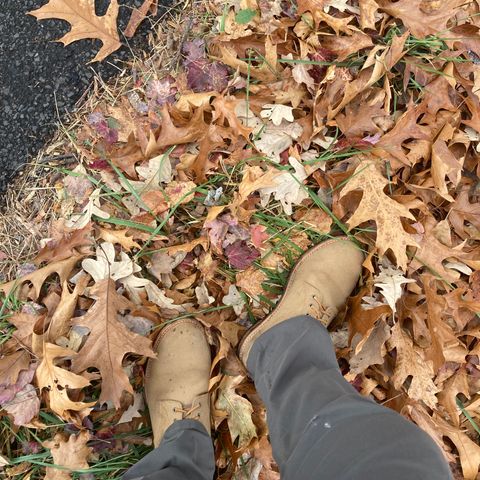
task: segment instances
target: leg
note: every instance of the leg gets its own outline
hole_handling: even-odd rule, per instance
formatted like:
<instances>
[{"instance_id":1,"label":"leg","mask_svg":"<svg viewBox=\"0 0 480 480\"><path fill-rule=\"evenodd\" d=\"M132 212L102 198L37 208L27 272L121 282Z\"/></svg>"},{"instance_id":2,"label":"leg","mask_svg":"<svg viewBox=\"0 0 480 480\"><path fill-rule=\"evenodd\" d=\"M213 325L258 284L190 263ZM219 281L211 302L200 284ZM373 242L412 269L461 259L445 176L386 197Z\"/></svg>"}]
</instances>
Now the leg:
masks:
<instances>
[{"instance_id":1,"label":"leg","mask_svg":"<svg viewBox=\"0 0 480 480\"><path fill-rule=\"evenodd\" d=\"M159 447L151 452L135 465L123 476L123 480L212 480L215 468L213 447L211 439L204 426L197 420L185 419L173 423L166 431Z\"/></svg>"},{"instance_id":2,"label":"leg","mask_svg":"<svg viewBox=\"0 0 480 480\"><path fill-rule=\"evenodd\" d=\"M418 479L448 479L452 478L447 464L441 452L428 435L393 411L383 407L359 395L353 387L343 379L337 364L330 336L320 322L308 316L300 316L275 325L255 340L249 354L247 365L260 395L267 407L268 421L273 452L280 469L283 480L333 479L338 480L382 478L391 480Z\"/></svg>"},{"instance_id":3,"label":"leg","mask_svg":"<svg viewBox=\"0 0 480 480\"><path fill-rule=\"evenodd\" d=\"M157 357L148 361L145 377L145 393L150 415L155 449L129 470L123 478L127 480L141 479L150 480L212 480L215 468L213 447L210 435L210 407L208 388L211 361L210 349L201 324L194 320L183 319L166 326L160 331L154 346Z\"/></svg>"}]
</instances>

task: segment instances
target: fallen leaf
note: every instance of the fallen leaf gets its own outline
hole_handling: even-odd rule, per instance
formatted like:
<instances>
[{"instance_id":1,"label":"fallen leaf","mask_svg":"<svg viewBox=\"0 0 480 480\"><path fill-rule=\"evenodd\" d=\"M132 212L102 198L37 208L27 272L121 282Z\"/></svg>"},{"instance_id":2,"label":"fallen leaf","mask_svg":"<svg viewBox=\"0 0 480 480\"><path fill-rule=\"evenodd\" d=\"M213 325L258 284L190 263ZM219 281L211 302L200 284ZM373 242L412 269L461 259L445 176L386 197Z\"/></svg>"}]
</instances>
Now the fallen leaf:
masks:
<instances>
[{"instance_id":1,"label":"fallen leaf","mask_svg":"<svg viewBox=\"0 0 480 480\"><path fill-rule=\"evenodd\" d=\"M468 398L470 398L467 372L465 368L461 367L446 381L441 392L438 394L439 404L445 408L448 413L450 421L457 427L460 427L460 418L461 412L457 404L457 397L460 392Z\"/></svg>"},{"instance_id":2,"label":"fallen leaf","mask_svg":"<svg viewBox=\"0 0 480 480\"><path fill-rule=\"evenodd\" d=\"M408 260L406 253L407 246L418 246L412 235L406 233L402 225L401 217L416 220L408 208L393 200L382 191L389 183L380 172L376 163L367 157L363 157L353 176L342 190L341 199L354 190L363 190L363 196L355 212L347 221L350 229L370 220L374 220L377 227L376 245L383 256L388 249L393 252L398 266L405 271Z\"/></svg>"},{"instance_id":3,"label":"fallen leaf","mask_svg":"<svg viewBox=\"0 0 480 480\"><path fill-rule=\"evenodd\" d=\"M363 372L372 365L379 365L383 364L387 349L385 345L391 335L390 328L384 320L379 320L369 335L362 339L355 348L355 353L350 359L350 371L354 374L359 374Z\"/></svg>"},{"instance_id":4,"label":"fallen leaf","mask_svg":"<svg viewBox=\"0 0 480 480\"><path fill-rule=\"evenodd\" d=\"M139 249L141 248L139 244L133 240L133 237L127 235L129 231L127 229L123 230L114 230L100 227L98 230L99 232L99 238L105 241L105 242L113 244L116 243L120 245L129 252L133 249Z\"/></svg>"},{"instance_id":5,"label":"fallen leaf","mask_svg":"<svg viewBox=\"0 0 480 480\"><path fill-rule=\"evenodd\" d=\"M4 293L7 296L27 282L31 283L33 287L32 291L33 299L37 299L39 297L42 286L48 277L55 273L59 276L60 284L65 282L78 261L83 257L81 256L73 256L67 259L52 263L31 273L10 282L0 285L0 291Z\"/></svg>"},{"instance_id":6,"label":"fallen leaf","mask_svg":"<svg viewBox=\"0 0 480 480\"><path fill-rule=\"evenodd\" d=\"M394 3L390 2L379 2L381 9L394 17L399 18L415 37L420 38L424 38L430 35L435 35L439 32L446 31L449 20L454 16L458 9L463 3L463 0L445 0L441 2L436 1L414 0L400 0Z\"/></svg>"},{"instance_id":7,"label":"fallen leaf","mask_svg":"<svg viewBox=\"0 0 480 480\"><path fill-rule=\"evenodd\" d=\"M408 279L403 276L403 272L390 266L384 267L380 265L380 273L374 277L374 285L381 290L381 293L392 310L393 313L396 313L396 302L401 298L403 291L402 286L409 283L415 283L415 279Z\"/></svg>"},{"instance_id":8,"label":"fallen leaf","mask_svg":"<svg viewBox=\"0 0 480 480\"><path fill-rule=\"evenodd\" d=\"M69 421L73 420L70 411L79 412L87 410L97 402L84 403L71 400L68 393L68 389L81 389L91 384L89 380L82 376L69 371L56 365L55 361L60 358L72 358L77 354L72 351L50 343L44 343L43 348L43 357L36 371L36 378L39 390L47 389L50 409L63 419Z\"/></svg>"},{"instance_id":9,"label":"fallen leaf","mask_svg":"<svg viewBox=\"0 0 480 480\"><path fill-rule=\"evenodd\" d=\"M135 418L143 417L139 410L144 410L145 408L144 398L142 393L134 392L133 398L134 398L133 404L129 406L127 410L123 413L121 417L118 421L118 424L127 423L131 422Z\"/></svg>"},{"instance_id":10,"label":"fallen leaf","mask_svg":"<svg viewBox=\"0 0 480 480\"><path fill-rule=\"evenodd\" d=\"M249 295L254 298L258 298L258 296L265 293L261 284L267 280L266 274L261 270L252 266L242 272L236 273L236 286Z\"/></svg>"},{"instance_id":11,"label":"fallen leaf","mask_svg":"<svg viewBox=\"0 0 480 480\"><path fill-rule=\"evenodd\" d=\"M16 383L19 375L22 370L27 370L29 366L30 360L30 356L26 350L19 350L8 355L3 356L0 360L0 385L8 385Z\"/></svg>"},{"instance_id":12,"label":"fallen leaf","mask_svg":"<svg viewBox=\"0 0 480 480\"><path fill-rule=\"evenodd\" d=\"M235 442L238 438L238 449L248 446L252 439L257 436L256 429L252 419L253 408L251 403L245 398L236 393L235 389L244 379L243 375L235 376L230 376L226 375L220 383L217 393L217 398L215 402L215 409L226 412L227 416L227 421L232 441Z\"/></svg>"},{"instance_id":13,"label":"fallen leaf","mask_svg":"<svg viewBox=\"0 0 480 480\"><path fill-rule=\"evenodd\" d=\"M124 31L125 36L128 38L132 38L139 26L147 16L149 11L155 9L155 5L158 0L144 0L143 4L138 8L134 8L131 14L130 19Z\"/></svg>"},{"instance_id":14,"label":"fallen leaf","mask_svg":"<svg viewBox=\"0 0 480 480\"><path fill-rule=\"evenodd\" d=\"M40 401L37 395L35 387L31 384L27 384L23 389L19 391L11 401L2 405L2 409L13 416L13 421L16 426L24 426L30 423L34 417L38 415L40 407Z\"/></svg>"},{"instance_id":15,"label":"fallen leaf","mask_svg":"<svg viewBox=\"0 0 480 480\"><path fill-rule=\"evenodd\" d=\"M225 249L225 254L228 260L229 264L233 267L238 269L243 270L249 267L256 259L260 257L260 253L254 248L248 245L245 241L237 240L232 244L228 245Z\"/></svg>"},{"instance_id":16,"label":"fallen leaf","mask_svg":"<svg viewBox=\"0 0 480 480\"><path fill-rule=\"evenodd\" d=\"M72 370L78 373L91 368L97 368L102 378L102 387L99 402L104 403L110 400L116 408L120 408L120 399L124 390L133 394L133 389L122 367L123 358L128 352L153 358L155 355L151 348L151 340L131 332L118 320L118 313L133 308L131 302L116 292L114 282L109 278L98 282L90 290L90 295L97 300L84 316L74 318L71 324L89 327L90 333L84 345L77 355L72 360ZM105 342L108 337L109 341Z\"/></svg>"},{"instance_id":17,"label":"fallen leaf","mask_svg":"<svg viewBox=\"0 0 480 480\"><path fill-rule=\"evenodd\" d=\"M83 207L82 211L77 213L72 214L70 218L64 223L66 227L73 230L84 229L92 219L92 216L96 216L102 219L108 219L111 215L101 209L100 201L101 189L95 189L89 197L87 204Z\"/></svg>"},{"instance_id":18,"label":"fallen leaf","mask_svg":"<svg viewBox=\"0 0 480 480\"><path fill-rule=\"evenodd\" d=\"M405 388L409 397L415 400L423 401L426 405L433 409L436 405L438 401L436 394L439 390L432 380L434 374L431 362L427 362L420 354L421 350L414 346L413 342L409 335L405 332L398 322L391 328L391 336L387 343L389 350L396 349L396 359L395 370L391 380L394 387L398 390ZM407 388L403 387L405 380L411 376L411 383Z\"/></svg>"},{"instance_id":19,"label":"fallen leaf","mask_svg":"<svg viewBox=\"0 0 480 480\"><path fill-rule=\"evenodd\" d=\"M46 448L50 449L51 454L53 458L53 464L64 468L60 469L52 467L47 467L47 472L44 480L67 480L72 478L71 475L72 471L88 469L89 466L87 461L92 452L92 448L88 447L87 443L90 439L90 435L88 431L83 430L76 435L71 435L67 438L63 433L57 433L52 440L44 441L42 445Z\"/></svg>"},{"instance_id":20,"label":"fallen leaf","mask_svg":"<svg viewBox=\"0 0 480 480\"><path fill-rule=\"evenodd\" d=\"M292 215L292 206L301 204L309 195L302 183L308 176L302 164L293 157L289 157L289 163L294 169L295 173L288 172L282 173L274 178L275 186L259 188L258 190L260 194L262 206L266 206L269 202L272 194L276 200L280 201L284 212L288 215Z\"/></svg>"},{"instance_id":21,"label":"fallen leaf","mask_svg":"<svg viewBox=\"0 0 480 480\"><path fill-rule=\"evenodd\" d=\"M64 20L71 24L71 30L58 41L66 45L79 40L86 39L98 39L102 41L102 47L95 57L91 62L101 61L113 52L121 47L116 24L119 8L117 0L111 0L106 13L102 18L95 14L95 7L94 0L51 0L37 10L27 12L40 20L55 18Z\"/></svg>"},{"instance_id":22,"label":"fallen leaf","mask_svg":"<svg viewBox=\"0 0 480 480\"><path fill-rule=\"evenodd\" d=\"M234 311L236 315L240 315L245 307L245 302L235 285L230 285L229 288L228 294L222 298L222 303L225 305L232 306Z\"/></svg>"},{"instance_id":23,"label":"fallen leaf","mask_svg":"<svg viewBox=\"0 0 480 480\"><path fill-rule=\"evenodd\" d=\"M294 122L293 108L285 105L277 104L265 104L260 114L260 117L268 119L276 126L280 126L284 120L287 122Z\"/></svg>"}]
</instances>

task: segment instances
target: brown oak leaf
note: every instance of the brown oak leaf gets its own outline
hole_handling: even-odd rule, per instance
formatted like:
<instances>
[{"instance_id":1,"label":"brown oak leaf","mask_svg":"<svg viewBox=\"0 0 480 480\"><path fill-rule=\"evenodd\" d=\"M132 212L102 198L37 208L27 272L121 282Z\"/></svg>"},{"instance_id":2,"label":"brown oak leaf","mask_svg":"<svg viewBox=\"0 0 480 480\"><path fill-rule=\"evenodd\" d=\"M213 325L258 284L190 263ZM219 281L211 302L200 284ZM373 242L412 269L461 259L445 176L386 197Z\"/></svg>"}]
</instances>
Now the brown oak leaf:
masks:
<instances>
[{"instance_id":1,"label":"brown oak leaf","mask_svg":"<svg viewBox=\"0 0 480 480\"><path fill-rule=\"evenodd\" d=\"M379 167L371 158L364 156L352 177L341 192L341 198L354 190L363 190L363 196L355 212L348 221L349 228L351 229L367 221L374 220L377 227L376 245L382 255L389 249L394 253L397 264L402 270L406 268L408 259L406 253L407 246L417 246L414 238L405 231L400 218L403 217L415 220L415 218L406 207L387 196L383 191L388 182L380 172Z\"/></svg>"},{"instance_id":2,"label":"brown oak leaf","mask_svg":"<svg viewBox=\"0 0 480 480\"><path fill-rule=\"evenodd\" d=\"M43 348L43 357L36 371L36 377L39 390L47 389L48 393L50 409L62 418L68 421L74 420L69 411L81 412L87 410L92 406L97 402L86 403L71 400L68 393L68 389L82 389L90 384L88 379L58 366L55 363L57 359L64 357L74 357L76 352L50 343L44 343Z\"/></svg>"},{"instance_id":3,"label":"brown oak leaf","mask_svg":"<svg viewBox=\"0 0 480 480\"><path fill-rule=\"evenodd\" d=\"M150 357L156 356L151 348L151 341L145 337L132 333L118 318L119 313L127 309L133 309L134 305L124 297L116 292L114 282L110 279L104 279L95 284L90 290L90 295L97 300L84 316L75 318L71 321L75 325L81 325L90 329L90 333L84 345L77 355L72 360L72 370L78 373L92 367L98 369L102 378L102 388L99 403L111 401L117 409L121 407L120 399L124 390L133 394L133 389L125 372L122 367L123 358L128 353L133 353Z\"/></svg>"},{"instance_id":4,"label":"brown oak leaf","mask_svg":"<svg viewBox=\"0 0 480 480\"><path fill-rule=\"evenodd\" d=\"M67 438L63 433L57 433L53 439L43 442L44 447L50 449L54 464L64 468L47 467L46 472L45 480L66 480L71 479L71 471L87 469L89 468L87 460L93 449L87 446L90 436L89 432L85 431L81 431L78 435L71 435Z\"/></svg>"},{"instance_id":5,"label":"brown oak leaf","mask_svg":"<svg viewBox=\"0 0 480 480\"><path fill-rule=\"evenodd\" d=\"M400 0L394 3L392 2L379 1L380 9L392 16L400 19L413 35L419 38L424 38L429 35L434 35L447 30L447 25L450 19L454 16L458 8L465 2L462 0L445 0L441 1L425 0Z\"/></svg>"},{"instance_id":6,"label":"brown oak leaf","mask_svg":"<svg viewBox=\"0 0 480 480\"><path fill-rule=\"evenodd\" d=\"M399 390L402 388L406 379L411 376L411 382L409 386L405 388L410 398L422 401L429 407L434 408L438 401L436 395L439 390L432 380L434 373L431 363L426 361L422 356L419 348L414 346L413 341L407 333L403 329L398 322L391 329L391 336L387 343L389 350L396 349L396 363L394 373L391 380L395 388Z\"/></svg>"},{"instance_id":7,"label":"brown oak leaf","mask_svg":"<svg viewBox=\"0 0 480 480\"><path fill-rule=\"evenodd\" d=\"M0 285L0 292L3 292L7 296L26 282L30 282L33 286L32 292L28 295L32 295L32 299L36 300L40 294L40 291L46 279L51 275L55 273L59 276L61 285L65 282L76 264L83 256L79 255L80 256L73 256L67 259L52 263L29 274L4 284Z\"/></svg>"},{"instance_id":8,"label":"brown oak leaf","mask_svg":"<svg viewBox=\"0 0 480 480\"><path fill-rule=\"evenodd\" d=\"M95 4L94 0L51 0L37 10L28 13L40 20L55 18L64 20L71 24L71 30L61 38L58 41L66 45L79 40L86 39L98 39L102 41L103 46L91 62L101 61L113 52L120 48L122 44L120 42L116 24L119 9L118 0L111 0L105 16L100 17L95 14Z\"/></svg>"}]
</instances>

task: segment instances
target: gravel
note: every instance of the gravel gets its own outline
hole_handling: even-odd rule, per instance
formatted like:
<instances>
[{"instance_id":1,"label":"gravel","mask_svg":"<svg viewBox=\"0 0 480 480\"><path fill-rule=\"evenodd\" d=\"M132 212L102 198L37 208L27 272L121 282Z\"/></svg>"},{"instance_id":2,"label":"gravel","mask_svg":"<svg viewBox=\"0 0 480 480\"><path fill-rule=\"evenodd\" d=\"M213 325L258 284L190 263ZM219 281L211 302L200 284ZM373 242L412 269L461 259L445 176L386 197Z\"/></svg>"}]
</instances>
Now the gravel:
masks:
<instances>
[{"instance_id":1,"label":"gravel","mask_svg":"<svg viewBox=\"0 0 480 480\"><path fill-rule=\"evenodd\" d=\"M144 23L130 43L99 64L87 64L97 53L101 41L83 40L65 47L60 43L54 42L70 29L69 23L59 20L38 21L25 13L46 4L48 0L6 0L0 11L0 193L4 191L7 185L21 169L22 165L30 159L48 140L57 128L58 120L71 110L90 84L95 71L106 80L117 72L122 62L131 58L131 49L145 48L148 29L148 20ZM121 0L120 26L125 27L132 7L141 5L143 0ZM96 0L97 15L104 14L109 3L109 0Z\"/></svg>"}]
</instances>

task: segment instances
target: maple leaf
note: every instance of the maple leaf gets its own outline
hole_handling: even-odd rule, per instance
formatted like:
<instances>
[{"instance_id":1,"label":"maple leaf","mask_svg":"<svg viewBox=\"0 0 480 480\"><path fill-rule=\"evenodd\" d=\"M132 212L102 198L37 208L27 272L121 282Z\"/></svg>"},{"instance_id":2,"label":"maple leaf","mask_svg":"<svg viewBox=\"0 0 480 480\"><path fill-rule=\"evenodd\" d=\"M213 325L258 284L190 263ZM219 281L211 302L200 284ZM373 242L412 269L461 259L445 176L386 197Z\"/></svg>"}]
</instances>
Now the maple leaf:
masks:
<instances>
[{"instance_id":1,"label":"maple leaf","mask_svg":"<svg viewBox=\"0 0 480 480\"><path fill-rule=\"evenodd\" d=\"M85 326L91 330L84 345L77 355L72 360L72 370L78 373L92 367L98 369L102 378L102 386L100 398L100 403L111 401L116 408L120 408L120 400L123 390L133 394L133 389L125 372L122 367L123 358L128 353L154 357L155 355L151 348L151 340L130 332L126 326L118 320L118 314L127 309L134 309L133 304L124 297L116 292L114 282L108 278L97 282L90 290L90 295L97 300L84 316L72 319L73 325Z\"/></svg>"},{"instance_id":2,"label":"maple leaf","mask_svg":"<svg viewBox=\"0 0 480 480\"><path fill-rule=\"evenodd\" d=\"M434 373L431 363L426 361L422 357L418 348L414 346L411 338L403 329L398 322L391 328L391 336L387 343L390 350L396 349L396 361L394 374L391 379L394 386L398 391L402 387L406 379L410 376L412 377L410 385L406 389L410 398L423 401L429 408L434 408L438 401L436 394L439 390L432 380Z\"/></svg>"},{"instance_id":3,"label":"maple leaf","mask_svg":"<svg viewBox=\"0 0 480 480\"><path fill-rule=\"evenodd\" d=\"M48 389L49 405L51 410L65 420L70 421L74 419L69 411L71 410L77 412L88 411L89 407L93 406L96 402L86 403L73 401L69 398L68 389L82 389L90 384L88 379L55 365L55 359L76 356L75 352L50 343L44 343L43 348L43 357L35 373L39 390Z\"/></svg>"},{"instance_id":4,"label":"maple leaf","mask_svg":"<svg viewBox=\"0 0 480 480\"><path fill-rule=\"evenodd\" d=\"M242 375L236 376L230 376L226 375L222 380L218 388L217 397L215 404L215 409L226 412L227 416L227 421L232 441L235 442L238 438L238 449L248 446L252 439L257 436L256 429L252 419L253 408L251 403L245 398L239 395L235 391L236 387L245 379Z\"/></svg>"},{"instance_id":5,"label":"maple leaf","mask_svg":"<svg viewBox=\"0 0 480 480\"><path fill-rule=\"evenodd\" d=\"M94 0L50 0L49 2L38 9L27 13L41 20L55 18L64 20L71 24L71 30L58 41L66 45L82 39L98 39L102 41L103 46L91 62L101 61L113 52L120 48L122 44L119 39L116 23L119 9L118 0L111 0L106 13L102 18L95 14L95 5Z\"/></svg>"},{"instance_id":6,"label":"maple leaf","mask_svg":"<svg viewBox=\"0 0 480 480\"><path fill-rule=\"evenodd\" d=\"M90 468L87 461L92 452L92 448L88 447L87 443L90 439L90 433L84 430L75 435L71 434L68 438L62 433L57 433L52 440L44 441L42 445L46 448L50 449L54 464L64 468L60 469L47 466L45 480L66 480L71 479L71 472L77 470L82 470Z\"/></svg>"},{"instance_id":7,"label":"maple leaf","mask_svg":"<svg viewBox=\"0 0 480 480\"><path fill-rule=\"evenodd\" d=\"M413 237L404 231L400 218L403 217L415 220L415 218L406 207L387 196L383 191L388 182L380 172L376 162L367 157L362 157L362 160L351 178L342 190L340 197L344 197L349 193L356 190L363 190L363 196L355 212L348 221L350 229L370 220L374 220L377 227L376 245L383 256L388 249L393 252L398 266L405 271L408 259L406 253L407 246L418 246Z\"/></svg>"}]
</instances>

